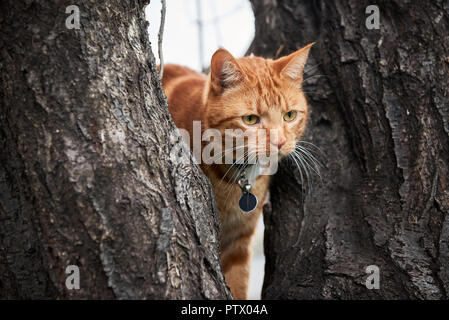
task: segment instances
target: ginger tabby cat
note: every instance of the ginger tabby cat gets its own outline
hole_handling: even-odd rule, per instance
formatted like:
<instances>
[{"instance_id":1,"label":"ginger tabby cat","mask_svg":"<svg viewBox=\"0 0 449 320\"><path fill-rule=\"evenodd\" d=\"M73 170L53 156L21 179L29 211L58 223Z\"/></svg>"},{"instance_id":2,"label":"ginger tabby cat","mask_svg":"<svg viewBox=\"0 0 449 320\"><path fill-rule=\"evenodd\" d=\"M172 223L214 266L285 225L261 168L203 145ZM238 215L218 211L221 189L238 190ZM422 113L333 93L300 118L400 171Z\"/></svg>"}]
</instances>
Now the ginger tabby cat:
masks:
<instances>
[{"instance_id":1,"label":"ginger tabby cat","mask_svg":"<svg viewBox=\"0 0 449 320\"><path fill-rule=\"evenodd\" d=\"M168 102L169 110L177 127L186 129L193 138L193 121L201 121L201 130L213 128L223 133L225 129L238 129L256 132L260 130L276 130L277 136L267 135L266 147L262 149L252 146L253 154L276 152L279 156L276 160L288 155L295 149L297 142L304 132L307 120L308 108L306 98L301 88L303 71L312 43L287 56L274 60L257 57L245 57L236 59L227 51L223 49L217 50L211 59L211 69L209 75L202 74L185 67L176 65L165 65L162 83ZM259 200L254 211L247 213L242 212L238 204L243 191L235 180L238 168L229 164L208 164L200 163L201 168L213 185L221 223L221 257L223 270L227 284L235 299L247 299L251 254L251 241L264 204L267 200L270 175L261 175L257 164L248 166L252 192Z\"/></svg>"}]
</instances>

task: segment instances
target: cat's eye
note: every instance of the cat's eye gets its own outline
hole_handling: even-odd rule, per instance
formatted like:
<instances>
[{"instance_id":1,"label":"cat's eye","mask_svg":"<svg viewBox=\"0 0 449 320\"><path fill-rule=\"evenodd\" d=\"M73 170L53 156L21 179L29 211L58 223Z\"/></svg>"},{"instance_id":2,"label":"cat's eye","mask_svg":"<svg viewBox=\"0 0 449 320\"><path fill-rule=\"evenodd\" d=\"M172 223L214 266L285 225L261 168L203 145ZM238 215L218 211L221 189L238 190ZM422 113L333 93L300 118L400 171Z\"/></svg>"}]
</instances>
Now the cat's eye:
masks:
<instances>
[{"instance_id":1,"label":"cat's eye","mask_svg":"<svg viewBox=\"0 0 449 320\"><path fill-rule=\"evenodd\" d=\"M283 115L283 117L285 121L289 122L294 120L296 118L297 112L293 110L290 111Z\"/></svg>"},{"instance_id":2,"label":"cat's eye","mask_svg":"<svg viewBox=\"0 0 449 320\"><path fill-rule=\"evenodd\" d=\"M255 115L247 115L242 117L243 122L248 125L253 125L258 123L259 121L259 117Z\"/></svg>"}]
</instances>

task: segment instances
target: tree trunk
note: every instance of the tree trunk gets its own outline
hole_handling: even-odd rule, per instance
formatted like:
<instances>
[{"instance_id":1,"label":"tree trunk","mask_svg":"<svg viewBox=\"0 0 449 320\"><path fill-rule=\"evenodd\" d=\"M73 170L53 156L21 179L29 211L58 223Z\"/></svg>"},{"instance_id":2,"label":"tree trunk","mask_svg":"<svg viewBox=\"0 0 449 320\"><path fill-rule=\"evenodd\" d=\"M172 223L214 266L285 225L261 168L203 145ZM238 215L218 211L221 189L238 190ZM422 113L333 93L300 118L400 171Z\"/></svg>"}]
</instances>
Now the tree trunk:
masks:
<instances>
[{"instance_id":1,"label":"tree trunk","mask_svg":"<svg viewBox=\"0 0 449 320\"><path fill-rule=\"evenodd\" d=\"M266 210L264 218L266 226L265 240L266 268L263 299L447 299L449 292L449 38L449 6L447 1L409 1L393 0L377 2L380 12L380 29L366 29L365 20L371 15L364 13L370 1L350 0L346 1L306 0L296 1L252 0L256 21L256 37L249 51L258 55L269 56L284 55L310 42L317 41L311 52L305 86L311 110L307 136L303 139L313 143L323 151L324 166L321 170L321 180L315 175L311 177L312 190L305 190L308 184L301 185L299 174L284 164L274 179L271 191L271 209ZM380 270L380 288L369 290L365 285L368 265L377 265Z\"/></svg>"},{"instance_id":2,"label":"tree trunk","mask_svg":"<svg viewBox=\"0 0 449 320\"><path fill-rule=\"evenodd\" d=\"M69 1L11 1L0 4L1 54L0 157L0 298L148 298L153 299L230 298L220 267L217 211L209 182L194 163L190 153L182 152L180 137L169 115L149 44L144 13L145 1L104 1L86 0L78 3L81 15L80 29L68 29L65 25ZM80 273L80 290L66 288L66 268L69 264L78 266Z\"/></svg>"}]
</instances>

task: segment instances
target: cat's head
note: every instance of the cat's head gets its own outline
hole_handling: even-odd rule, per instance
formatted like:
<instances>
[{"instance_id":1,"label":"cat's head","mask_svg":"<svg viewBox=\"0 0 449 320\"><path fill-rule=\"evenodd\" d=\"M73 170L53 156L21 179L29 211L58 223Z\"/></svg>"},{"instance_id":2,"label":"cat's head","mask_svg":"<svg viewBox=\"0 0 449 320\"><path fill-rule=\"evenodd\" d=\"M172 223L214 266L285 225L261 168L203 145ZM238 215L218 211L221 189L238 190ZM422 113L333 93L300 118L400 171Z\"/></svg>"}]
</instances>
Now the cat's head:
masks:
<instances>
[{"instance_id":1,"label":"cat's head","mask_svg":"<svg viewBox=\"0 0 449 320\"><path fill-rule=\"evenodd\" d=\"M312 43L288 55L275 60L265 59L258 57L246 57L237 59L224 49L217 50L211 60L211 68L209 77L206 107L204 118L206 128L217 128L223 135L226 129L240 129L250 136L257 135L260 130L264 130L266 134L265 142L262 147L260 143L249 146L250 152L259 154L264 151L265 154L276 153L281 157L289 154L295 150L296 143L303 134L306 126L308 111L307 101L302 89L303 71Z\"/></svg>"}]
</instances>

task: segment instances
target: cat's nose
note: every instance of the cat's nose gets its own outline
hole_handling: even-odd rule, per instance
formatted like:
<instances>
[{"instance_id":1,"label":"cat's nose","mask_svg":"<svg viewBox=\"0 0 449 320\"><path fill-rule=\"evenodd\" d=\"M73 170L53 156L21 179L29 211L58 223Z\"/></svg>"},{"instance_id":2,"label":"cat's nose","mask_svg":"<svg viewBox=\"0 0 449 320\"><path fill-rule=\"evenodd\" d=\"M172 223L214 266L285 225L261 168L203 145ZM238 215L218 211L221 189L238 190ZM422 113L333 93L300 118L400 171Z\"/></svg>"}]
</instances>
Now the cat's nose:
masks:
<instances>
[{"instance_id":1,"label":"cat's nose","mask_svg":"<svg viewBox=\"0 0 449 320\"><path fill-rule=\"evenodd\" d=\"M277 144L278 149L280 150L282 147L286 142L286 140L281 140L283 141L279 141Z\"/></svg>"},{"instance_id":2,"label":"cat's nose","mask_svg":"<svg viewBox=\"0 0 449 320\"><path fill-rule=\"evenodd\" d=\"M278 148L279 151L286 142L286 140L278 140L277 143L272 143L274 146Z\"/></svg>"}]
</instances>

